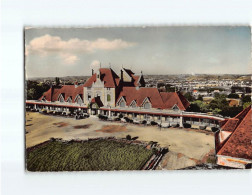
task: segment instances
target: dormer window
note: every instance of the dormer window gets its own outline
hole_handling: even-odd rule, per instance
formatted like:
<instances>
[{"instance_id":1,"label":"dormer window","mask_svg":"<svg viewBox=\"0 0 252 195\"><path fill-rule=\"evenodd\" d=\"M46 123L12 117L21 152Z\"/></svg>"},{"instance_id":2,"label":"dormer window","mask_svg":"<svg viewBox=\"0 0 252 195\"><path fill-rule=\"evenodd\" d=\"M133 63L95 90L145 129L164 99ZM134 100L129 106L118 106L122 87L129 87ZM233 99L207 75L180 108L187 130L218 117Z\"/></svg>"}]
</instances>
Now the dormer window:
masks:
<instances>
[{"instance_id":1,"label":"dormer window","mask_svg":"<svg viewBox=\"0 0 252 195\"><path fill-rule=\"evenodd\" d=\"M70 103L72 102L72 97L70 97L72 96L68 97L67 102Z\"/></svg>"},{"instance_id":2,"label":"dormer window","mask_svg":"<svg viewBox=\"0 0 252 195\"><path fill-rule=\"evenodd\" d=\"M121 97L118 102L117 105L120 107L125 107L126 106L126 102L124 98L125 97Z\"/></svg>"},{"instance_id":3,"label":"dormer window","mask_svg":"<svg viewBox=\"0 0 252 195\"><path fill-rule=\"evenodd\" d=\"M151 108L151 104L148 102L147 101L144 105L145 110L146 109L150 109Z\"/></svg>"},{"instance_id":4,"label":"dormer window","mask_svg":"<svg viewBox=\"0 0 252 195\"><path fill-rule=\"evenodd\" d=\"M147 96L144 100L142 105L144 109L150 109L152 106L149 98Z\"/></svg>"},{"instance_id":5,"label":"dormer window","mask_svg":"<svg viewBox=\"0 0 252 195\"><path fill-rule=\"evenodd\" d=\"M130 107L135 108L137 107L136 101L134 100L133 100L130 105Z\"/></svg>"},{"instance_id":6,"label":"dormer window","mask_svg":"<svg viewBox=\"0 0 252 195\"><path fill-rule=\"evenodd\" d=\"M81 96L78 94L75 99L75 102L80 105L83 103Z\"/></svg>"},{"instance_id":7,"label":"dormer window","mask_svg":"<svg viewBox=\"0 0 252 195\"><path fill-rule=\"evenodd\" d=\"M121 107L125 107L126 106L125 101L121 101L119 105Z\"/></svg>"},{"instance_id":8,"label":"dormer window","mask_svg":"<svg viewBox=\"0 0 252 195\"><path fill-rule=\"evenodd\" d=\"M64 102L64 99L63 94L60 94L58 98L59 103L60 102Z\"/></svg>"},{"instance_id":9,"label":"dormer window","mask_svg":"<svg viewBox=\"0 0 252 195\"><path fill-rule=\"evenodd\" d=\"M44 98L43 96L42 101L46 101L45 96Z\"/></svg>"},{"instance_id":10,"label":"dormer window","mask_svg":"<svg viewBox=\"0 0 252 195\"><path fill-rule=\"evenodd\" d=\"M175 111L178 111L179 109L179 108L176 104L171 108Z\"/></svg>"}]
</instances>

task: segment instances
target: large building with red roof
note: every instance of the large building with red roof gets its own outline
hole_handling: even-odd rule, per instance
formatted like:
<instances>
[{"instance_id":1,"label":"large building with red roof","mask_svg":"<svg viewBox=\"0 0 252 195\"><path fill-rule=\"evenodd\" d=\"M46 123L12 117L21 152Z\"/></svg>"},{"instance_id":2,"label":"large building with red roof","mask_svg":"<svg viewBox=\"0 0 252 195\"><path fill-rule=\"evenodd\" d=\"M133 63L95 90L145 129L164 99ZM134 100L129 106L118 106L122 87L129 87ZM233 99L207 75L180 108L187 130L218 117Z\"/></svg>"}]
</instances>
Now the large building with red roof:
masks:
<instances>
[{"instance_id":1,"label":"large building with red roof","mask_svg":"<svg viewBox=\"0 0 252 195\"><path fill-rule=\"evenodd\" d=\"M211 124L216 125L222 118L192 113L185 113L190 104L184 96L179 92L161 92L156 88L145 87L145 82L143 74L136 75L131 70L123 68L120 70L120 74L118 75L110 68L101 68L95 72L92 69L92 75L83 85L67 85L53 86L40 97L39 100L27 100L25 104L36 110L45 110L49 112L55 112L68 115L79 113L89 115L105 115L110 118L122 114L127 117L132 119L136 119L140 121L147 120L179 124L182 128L183 124L183 119L187 120L191 123L195 121L199 123L206 122L210 125Z\"/></svg>"},{"instance_id":2,"label":"large building with red roof","mask_svg":"<svg viewBox=\"0 0 252 195\"><path fill-rule=\"evenodd\" d=\"M233 118L228 119L222 122L222 125L219 132L216 135L216 144L217 164L224 166L227 166L237 168L245 168L252 165L252 160L252 126L251 121L252 113L251 106L250 106Z\"/></svg>"}]
</instances>

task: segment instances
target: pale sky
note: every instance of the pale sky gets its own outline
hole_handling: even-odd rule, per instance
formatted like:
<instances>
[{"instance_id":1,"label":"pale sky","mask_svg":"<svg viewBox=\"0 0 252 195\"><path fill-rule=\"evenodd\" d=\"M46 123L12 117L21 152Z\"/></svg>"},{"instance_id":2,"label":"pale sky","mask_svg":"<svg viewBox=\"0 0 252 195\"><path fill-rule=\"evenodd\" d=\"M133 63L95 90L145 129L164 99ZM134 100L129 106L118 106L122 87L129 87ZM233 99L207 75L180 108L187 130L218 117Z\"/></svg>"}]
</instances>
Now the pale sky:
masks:
<instances>
[{"instance_id":1,"label":"pale sky","mask_svg":"<svg viewBox=\"0 0 252 195\"><path fill-rule=\"evenodd\" d=\"M247 74L251 73L250 55L251 53L251 38L250 27L211 27L203 26L201 27L131 27L97 28L26 28L25 35L26 74L28 78L35 77L78 76L87 76L91 74L91 67L97 67L101 62L101 67L110 67L118 71L121 67L130 68L138 74L142 70L144 74L198 74L202 73L207 74Z\"/></svg>"}]
</instances>

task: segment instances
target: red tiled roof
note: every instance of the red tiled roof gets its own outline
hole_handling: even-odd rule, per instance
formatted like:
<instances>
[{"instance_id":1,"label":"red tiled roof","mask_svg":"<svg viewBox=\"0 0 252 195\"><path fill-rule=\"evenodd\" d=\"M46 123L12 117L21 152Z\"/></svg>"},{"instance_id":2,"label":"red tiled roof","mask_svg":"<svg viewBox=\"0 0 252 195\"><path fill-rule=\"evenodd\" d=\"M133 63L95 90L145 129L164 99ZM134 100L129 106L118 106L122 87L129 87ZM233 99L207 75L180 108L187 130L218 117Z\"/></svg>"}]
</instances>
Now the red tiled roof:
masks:
<instances>
[{"instance_id":1,"label":"red tiled roof","mask_svg":"<svg viewBox=\"0 0 252 195\"><path fill-rule=\"evenodd\" d=\"M134 87L123 87L122 91L121 91L117 100L118 101L123 95L126 101L126 105L129 106L132 101L135 100L137 104L137 106L141 106L143 102L143 100L147 97L149 97L150 100L153 108L161 108L163 107L163 103L160 95L158 90L155 88L139 88L138 90Z\"/></svg>"},{"instance_id":2,"label":"red tiled roof","mask_svg":"<svg viewBox=\"0 0 252 195\"><path fill-rule=\"evenodd\" d=\"M38 99L41 100L44 98L48 101L51 101L52 95L52 88L49 89L49 90L43 93L43 95Z\"/></svg>"},{"instance_id":3,"label":"red tiled roof","mask_svg":"<svg viewBox=\"0 0 252 195\"><path fill-rule=\"evenodd\" d=\"M229 131L231 132L235 130L236 128L240 123L244 117L248 112L249 111L249 107L245 109L233 118L227 120L227 121L221 128L222 131Z\"/></svg>"},{"instance_id":4,"label":"red tiled roof","mask_svg":"<svg viewBox=\"0 0 252 195\"><path fill-rule=\"evenodd\" d=\"M240 123L225 143L218 152L217 154L220 155L228 156L252 160L252 146L251 142L252 138L252 129L251 118L252 114L251 107L250 105L248 108L244 110L239 114L238 113L237 117L244 117L239 119L241 119Z\"/></svg>"},{"instance_id":5,"label":"red tiled roof","mask_svg":"<svg viewBox=\"0 0 252 195\"><path fill-rule=\"evenodd\" d=\"M141 88L137 89L134 87L123 87L123 88L117 100L118 101L122 96L124 97L126 101L126 105L129 106L133 100L135 100L137 104L137 106L141 106L145 98L149 98L153 108L167 109L171 109L176 103L179 108L179 109L184 110L189 106L187 102L185 102L182 95L175 92L169 93L159 92L157 88Z\"/></svg>"},{"instance_id":6,"label":"red tiled roof","mask_svg":"<svg viewBox=\"0 0 252 195\"><path fill-rule=\"evenodd\" d=\"M120 79L116 73L110 68L101 68L99 69L100 73L100 77L101 81L104 81L104 85L105 87L114 88L119 85ZM92 85L96 80L96 73L94 74L85 82L84 87L91 87Z\"/></svg>"},{"instance_id":7,"label":"red tiled roof","mask_svg":"<svg viewBox=\"0 0 252 195\"><path fill-rule=\"evenodd\" d=\"M187 108L190 104L183 95L178 92L160 92L160 94L162 98L165 105L165 108L171 108L176 104L179 108L181 110L186 110Z\"/></svg>"},{"instance_id":8,"label":"red tiled roof","mask_svg":"<svg viewBox=\"0 0 252 195\"><path fill-rule=\"evenodd\" d=\"M76 87L73 85L62 85L64 86L55 87L55 86L51 88L46 92L45 92L39 100L42 100L43 96L47 101L57 101L60 94L62 94L64 98L65 102L70 96L72 99L73 104L76 101L74 101L77 95L80 95L82 98L83 92L83 85Z\"/></svg>"}]
</instances>

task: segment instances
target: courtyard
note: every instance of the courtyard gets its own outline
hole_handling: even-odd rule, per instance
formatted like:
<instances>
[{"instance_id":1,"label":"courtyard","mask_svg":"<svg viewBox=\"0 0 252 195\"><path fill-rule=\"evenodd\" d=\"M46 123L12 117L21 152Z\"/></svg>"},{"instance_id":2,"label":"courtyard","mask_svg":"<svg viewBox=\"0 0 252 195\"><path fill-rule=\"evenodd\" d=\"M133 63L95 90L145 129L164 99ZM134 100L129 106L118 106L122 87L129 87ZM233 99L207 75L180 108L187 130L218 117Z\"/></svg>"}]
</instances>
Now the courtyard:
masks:
<instances>
[{"instance_id":1,"label":"courtyard","mask_svg":"<svg viewBox=\"0 0 252 195\"><path fill-rule=\"evenodd\" d=\"M95 117L92 117L80 120L76 120L72 118L66 118L58 116L51 116L42 114L35 112L26 112L26 122L25 126L26 134L26 148L28 148L48 140L53 137L56 138L61 138L65 140L77 139L86 140L90 138L105 137L109 137L113 136L117 138L124 138L129 135L138 139L138 140L147 142L152 141L157 142L162 147L169 147L169 152L164 157L157 168L158 169L171 170L180 169L198 164L205 163L214 152L214 136L212 132L200 130L177 128L160 128L156 126L148 126L125 123L102 121Z\"/></svg>"}]
</instances>

